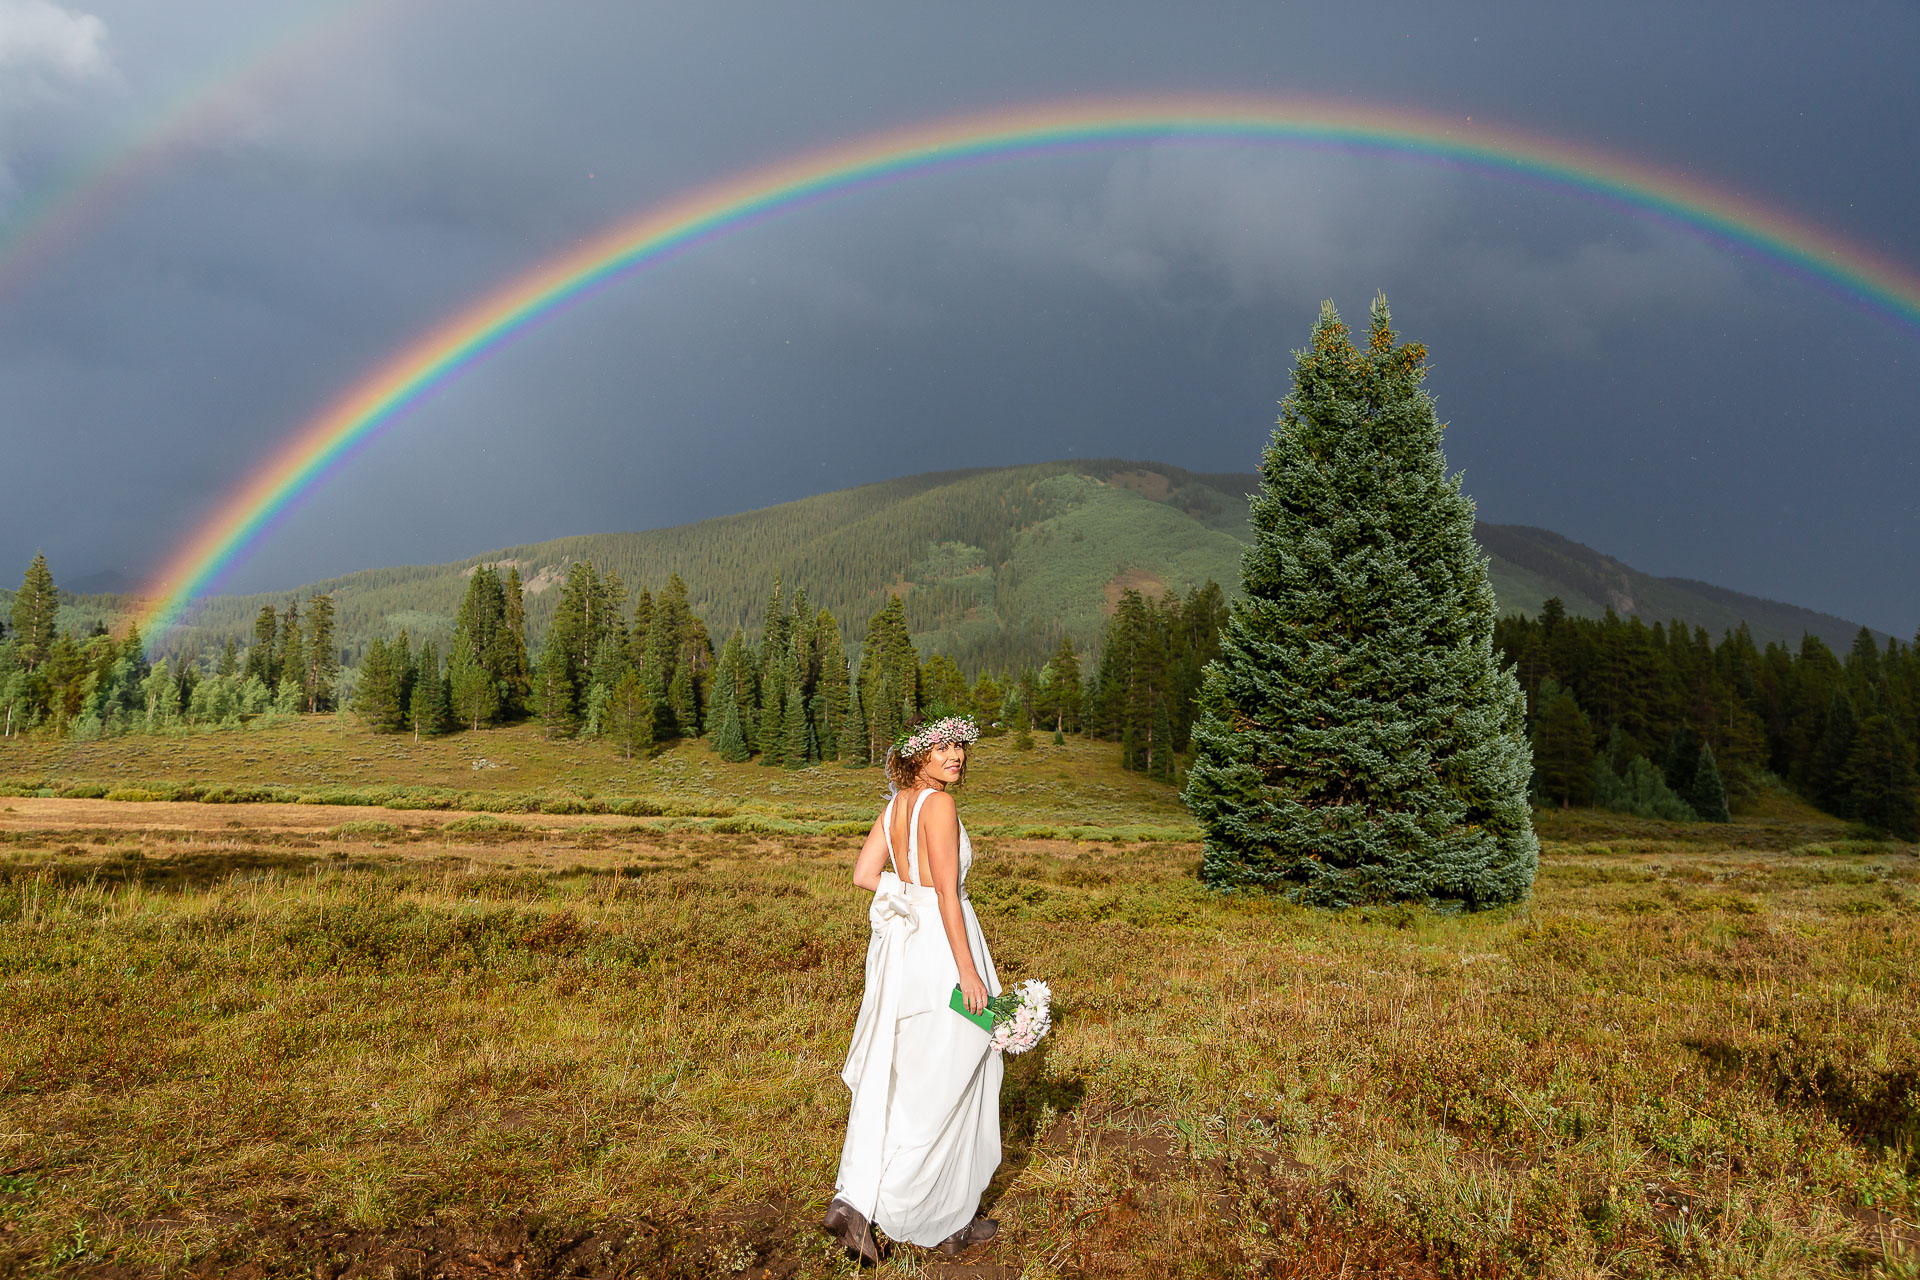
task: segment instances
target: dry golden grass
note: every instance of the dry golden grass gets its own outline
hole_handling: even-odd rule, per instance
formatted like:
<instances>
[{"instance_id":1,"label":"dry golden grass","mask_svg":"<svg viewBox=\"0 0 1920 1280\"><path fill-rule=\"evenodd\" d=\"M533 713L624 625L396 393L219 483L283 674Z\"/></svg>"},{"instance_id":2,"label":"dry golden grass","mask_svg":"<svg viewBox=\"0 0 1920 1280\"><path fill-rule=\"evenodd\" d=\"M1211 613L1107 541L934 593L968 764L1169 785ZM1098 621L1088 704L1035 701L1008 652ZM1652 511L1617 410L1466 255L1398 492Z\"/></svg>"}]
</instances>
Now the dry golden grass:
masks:
<instances>
[{"instance_id":1,"label":"dry golden grass","mask_svg":"<svg viewBox=\"0 0 1920 1280\"><path fill-rule=\"evenodd\" d=\"M858 1001L866 923L845 837L736 834L609 819L355 811L239 806L157 806L208 821L147 825L147 807L97 802L52 821L32 801L0 800L0 1271L38 1274L831 1276L851 1272L813 1227L829 1194L847 1095L836 1077ZM1196 847L1170 843L983 838L972 889L1004 976L1052 980L1060 1021L1045 1051L1012 1061L1003 1101L1007 1160L989 1196L1003 1237L964 1260L971 1276L1913 1275L1920 1146L1920 864L1912 847L1862 843L1789 810L1721 829L1552 817L1536 898L1515 910L1453 918L1404 908L1333 915L1211 895L1195 883ZM882 1274L938 1273L945 1260L906 1247Z\"/></svg>"},{"instance_id":2,"label":"dry golden grass","mask_svg":"<svg viewBox=\"0 0 1920 1280\"><path fill-rule=\"evenodd\" d=\"M369 733L354 717L310 716L241 730L161 736L140 735L86 742L52 739L0 739L0 794L171 800L183 787L237 797L335 805L393 804L403 808L561 812L626 807L632 814L664 816L697 826L716 818L794 824L782 835L870 821L886 786L881 771L828 764L797 770L723 762L703 740L684 742L653 756L628 760L600 741L545 740L532 724L424 740ZM980 742L966 801L975 830L1066 835L1128 831L1149 838L1196 838L1196 829L1172 789L1118 768L1116 747L1074 738L1061 746L1038 734L1035 750L1017 753L1005 736Z\"/></svg>"}]
</instances>

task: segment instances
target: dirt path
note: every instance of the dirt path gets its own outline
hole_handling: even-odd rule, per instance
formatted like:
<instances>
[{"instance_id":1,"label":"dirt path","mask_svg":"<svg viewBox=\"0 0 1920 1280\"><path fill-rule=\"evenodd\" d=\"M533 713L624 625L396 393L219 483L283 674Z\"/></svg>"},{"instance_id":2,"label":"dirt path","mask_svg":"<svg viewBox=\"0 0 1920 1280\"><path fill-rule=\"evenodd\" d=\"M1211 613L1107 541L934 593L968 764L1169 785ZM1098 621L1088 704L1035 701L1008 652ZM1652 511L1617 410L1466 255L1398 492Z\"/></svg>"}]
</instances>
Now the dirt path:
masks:
<instances>
[{"instance_id":1,"label":"dirt path","mask_svg":"<svg viewBox=\"0 0 1920 1280\"><path fill-rule=\"evenodd\" d=\"M0 830L129 829L203 831L237 826L255 830L322 831L355 821L386 821L402 827L435 828L471 815L477 811L398 809L375 806L311 805L281 803L210 804L197 802L156 802L28 797L0 797ZM558 830L583 827L631 827L644 820L616 814L563 815L538 813L491 815L533 830Z\"/></svg>"}]
</instances>

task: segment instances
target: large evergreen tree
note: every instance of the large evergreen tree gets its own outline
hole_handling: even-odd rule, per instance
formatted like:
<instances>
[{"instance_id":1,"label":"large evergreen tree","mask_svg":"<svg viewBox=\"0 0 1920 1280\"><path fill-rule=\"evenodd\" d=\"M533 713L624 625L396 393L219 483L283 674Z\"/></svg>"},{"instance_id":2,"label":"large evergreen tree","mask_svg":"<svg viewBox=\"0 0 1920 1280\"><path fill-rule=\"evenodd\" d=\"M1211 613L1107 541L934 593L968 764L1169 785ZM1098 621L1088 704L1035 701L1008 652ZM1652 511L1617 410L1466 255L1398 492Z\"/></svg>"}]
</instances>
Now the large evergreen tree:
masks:
<instances>
[{"instance_id":1,"label":"large evergreen tree","mask_svg":"<svg viewBox=\"0 0 1920 1280\"><path fill-rule=\"evenodd\" d=\"M1293 388L1260 466L1261 489L1252 502L1253 543L1242 558L1246 597L1231 609L1218 658L1206 668L1185 799L1204 831L1203 875L1218 888L1276 888L1303 902L1334 905L1386 899L1451 900L1478 907L1516 900L1530 889L1539 854L1526 791L1531 771L1520 685L1491 649L1497 610L1484 557L1473 540L1473 505L1446 471L1438 416L1422 385L1426 351L1418 344L1396 344L1384 298L1379 298L1364 349L1357 348L1330 303L1324 305L1307 350L1296 353Z\"/></svg>"}]
</instances>

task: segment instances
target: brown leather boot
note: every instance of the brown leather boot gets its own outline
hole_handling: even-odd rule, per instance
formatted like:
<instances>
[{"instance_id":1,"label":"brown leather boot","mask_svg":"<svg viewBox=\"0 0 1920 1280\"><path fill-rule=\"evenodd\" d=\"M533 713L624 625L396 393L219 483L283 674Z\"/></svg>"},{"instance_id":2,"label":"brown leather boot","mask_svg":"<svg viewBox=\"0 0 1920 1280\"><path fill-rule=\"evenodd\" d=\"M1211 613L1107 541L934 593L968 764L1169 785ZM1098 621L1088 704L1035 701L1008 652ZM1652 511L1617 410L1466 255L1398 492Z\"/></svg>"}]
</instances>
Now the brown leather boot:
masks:
<instances>
[{"instance_id":1,"label":"brown leather boot","mask_svg":"<svg viewBox=\"0 0 1920 1280\"><path fill-rule=\"evenodd\" d=\"M883 1259L884 1255L865 1216L844 1200L836 1199L831 1203L823 1220L824 1229L861 1262L876 1265Z\"/></svg>"},{"instance_id":2,"label":"brown leather boot","mask_svg":"<svg viewBox=\"0 0 1920 1280\"><path fill-rule=\"evenodd\" d=\"M944 1254L957 1255L970 1248L993 1239L997 1234L997 1221L981 1216L975 1218L966 1226L955 1232L937 1246Z\"/></svg>"}]
</instances>

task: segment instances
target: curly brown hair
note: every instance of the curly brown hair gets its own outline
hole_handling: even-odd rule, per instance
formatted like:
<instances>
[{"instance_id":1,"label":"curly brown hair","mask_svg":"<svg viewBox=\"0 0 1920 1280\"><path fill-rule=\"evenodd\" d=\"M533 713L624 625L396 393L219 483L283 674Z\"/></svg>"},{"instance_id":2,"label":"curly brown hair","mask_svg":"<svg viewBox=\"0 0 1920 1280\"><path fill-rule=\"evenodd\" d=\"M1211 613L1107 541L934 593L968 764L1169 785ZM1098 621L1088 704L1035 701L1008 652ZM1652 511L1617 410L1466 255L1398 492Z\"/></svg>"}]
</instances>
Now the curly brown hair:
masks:
<instances>
[{"instance_id":1,"label":"curly brown hair","mask_svg":"<svg viewBox=\"0 0 1920 1280\"><path fill-rule=\"evenodd\" d=\"M912 757L904 757L896 753L890 755L885 766L888 779L899 791L910 791L918 786L919 772L934 748L930 747ZM960 776L947 788L950 792L964 785L971 752L963 748L963 754Z\"/></svg>"}]
</instances>

